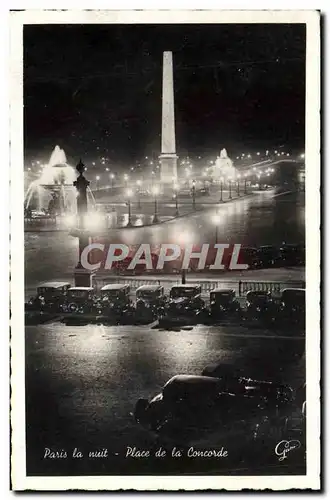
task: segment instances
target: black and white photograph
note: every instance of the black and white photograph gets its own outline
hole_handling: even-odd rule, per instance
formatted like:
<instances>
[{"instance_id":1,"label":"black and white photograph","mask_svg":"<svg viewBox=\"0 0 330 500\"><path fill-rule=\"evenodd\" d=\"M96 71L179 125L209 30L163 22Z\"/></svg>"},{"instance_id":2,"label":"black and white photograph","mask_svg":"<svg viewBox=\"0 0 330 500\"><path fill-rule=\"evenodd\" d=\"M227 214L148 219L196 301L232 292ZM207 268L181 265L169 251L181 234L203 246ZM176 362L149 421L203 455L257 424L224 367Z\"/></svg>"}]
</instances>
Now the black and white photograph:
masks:
<instances>
[{"instance_id":1,"label":"black and white photograph","mask_svg":"<svg viewBox=\"0 0 330 500\"><path fill-rule=\"evenodd\" d=\"M320 331L319 293L320 233L319 14L315 11L213 11L168 12L153 11L28 11L11 13L11 118L11 192L12 410L12 489L242 489L319 488L319 385Z\"/></svg>"}]
</instances>

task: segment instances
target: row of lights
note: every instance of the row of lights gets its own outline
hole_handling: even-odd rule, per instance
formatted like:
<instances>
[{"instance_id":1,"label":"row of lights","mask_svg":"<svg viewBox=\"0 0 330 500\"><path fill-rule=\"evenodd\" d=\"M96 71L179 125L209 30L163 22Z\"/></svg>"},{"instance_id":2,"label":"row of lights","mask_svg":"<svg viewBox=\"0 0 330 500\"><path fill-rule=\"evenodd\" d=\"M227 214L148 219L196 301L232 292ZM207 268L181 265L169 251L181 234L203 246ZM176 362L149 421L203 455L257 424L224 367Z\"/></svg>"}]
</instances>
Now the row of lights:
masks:
<instances>
[{"instance_id":1,"label":"row of lights","mask_svg":"<svg viewBox=\"0 0 330 500\"><path fill-rule=\"evenodd\" d=\"M193 167L192 163L188 160L182 160L180 165L189 165L185 169L185 174L188 178L191 174L190 171ZM280 152L275 149L274 154L279 157L284 156L290 157L290 153ZM252 157L249 152L246 156L243 152L240 158L238 155L236 158L237 160L242 159L245 157L249 159ZM34 161L31 162L32 166L38 165L40 167L41 163L38 159L35 163ZM103 157L100 162L104 165L106 160L107 159ZM305 154L301 153L299 158L304 159L305 158ZM124 181L128 180L128 176L126 173L124 176ZM209 164L212 165L216 162L210 159ZM109 178L114 179L115 175L111 173ZM108 166L104 169L108 172L111 170ZM96 180L100 180L100 175L96 175ZM154 161L150 161L150 166L154 165ZM157 163L156 167L158 170L161 166ZM27 171L32 171L31 167L27 167ZM266 150L266 156L270 155L269 154L269 150ZM261 152L257 152L256 155L260 157ZM150 173L153 175L156 175L154 170ZM94 166L97 164L93 161L92 164ZM133 171L135 167L131 167L131 171ZM85 168L86 172L88 169L86 166ZM39 170L39 173L42 173L42 170ZM144 159L148 159L147 155ZM204 172L203 175L207 175ZM198 158L201 159L200 155Z\"/></svg>"}]
</instances>

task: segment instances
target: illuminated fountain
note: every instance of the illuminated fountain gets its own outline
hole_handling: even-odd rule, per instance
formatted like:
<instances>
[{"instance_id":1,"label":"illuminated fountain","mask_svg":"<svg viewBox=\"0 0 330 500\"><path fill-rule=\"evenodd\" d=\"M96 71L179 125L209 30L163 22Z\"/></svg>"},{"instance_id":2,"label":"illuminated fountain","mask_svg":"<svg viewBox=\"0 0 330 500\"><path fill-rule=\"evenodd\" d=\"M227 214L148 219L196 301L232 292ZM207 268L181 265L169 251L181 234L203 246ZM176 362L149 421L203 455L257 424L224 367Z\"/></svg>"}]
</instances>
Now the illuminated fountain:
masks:
<instances>
[{"instance_id":1,"label":"illuminated fountain","mask_svg":"<svg viewBox=\"0 0 330 500\"><path fill-rule=\"evenodd\" d=\"M42 172L39 178L31 182L27 190L25 197L24 206L26 211L34 210L46 213L52 216L67 214L76 214L76 200L77 192L73 185L76 178L76 173L74 168L67 163L65 151L56 145L51 155L48 164L44 165ZM94 196L88 187L88 201L93 207L95 204Z\"/></svg>"},{"instance_id":2,"label":"illuminated fountain","mask_svg":"<svg viewBox=\"0 0 330 500\"><path fill-rule=\"evenodd\" d=\"M227 152L225 148L223 148L220 153L215 162L215 164L212 168L212 176L214 180L218 180L221 178L230 178L230 177L234 178L236 175L236 168L235 170L232 160L228 156Z\"/></svg>"}]
</instances>

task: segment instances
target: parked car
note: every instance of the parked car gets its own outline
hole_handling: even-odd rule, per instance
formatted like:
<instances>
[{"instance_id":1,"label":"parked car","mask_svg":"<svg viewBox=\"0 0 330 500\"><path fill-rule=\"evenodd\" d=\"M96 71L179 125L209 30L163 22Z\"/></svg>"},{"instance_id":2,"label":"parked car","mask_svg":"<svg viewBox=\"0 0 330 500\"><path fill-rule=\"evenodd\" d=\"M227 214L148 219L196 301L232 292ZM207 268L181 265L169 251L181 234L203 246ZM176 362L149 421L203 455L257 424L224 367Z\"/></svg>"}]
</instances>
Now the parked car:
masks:
<instances>
[{"instance_id":1,"label":"parked car","mask_svg":"<svg viewBox=\"0 0 330 500\"><path fill-rule=\"evenodd\" d=\"M143 189L139 188L136 190L136 194L140 197L147 197L151 195L151 192L147 189Z\"/></svg>"},{"instance_id":2,"label":"parked car","mask_svg":"<svg viewBox=\"0 0 330 500\"><path fill-rule=\"evenodd\" d=\"M254 269L258 267L259 267L258 252L257 248L253 247L241 247L240 251L239 258L240 263L249 265L249 269Z\"/></svg>"},{"instance_id":3,"label":"parked car","mask_svg":"<svg viewBox=\"0 0 330 500\"><path fill-rule=\"evenodd\" d=\"M212 318L216 318L220 319L225 318L229 316L233 316L240 317L241 313L241 308L239 303L236 298L235 291L231 289L227 289L215 288L210 293L210 314Z\"/></svg>"},{"instance_id":4,"label":"parked car","mask_svg":"<svg viewBox=\"0 0 330 500\"><path fill-rule=\"evenodd\" d=\"M99 311L98 312L105 315L110 316L121 316L132 312L132 305L130 297L130 289L129 285L125 284L107 284L101 288L97 303Z\"/></svg>"},{"instance_id":5,"label":"parked car","mask_svg":"<svg viewBox=\"0 0 330 500\"><path fill-rule=\"evenodd\" d=\"M71 287L66 294L65 301L62 307L63 312L68 313L75 313L79 314L92 313L97 313L96 293L93 287Z\"/></svg>"},{"instance_id":6,"label":"parked car","mask_svg":"<svg viewBox=\"0 0 330 500\"><path fill-rule=\"evenodd\" d=\"M305 248L303 245L293 244L283 244L280 249L280 253L279 257L281 262L281 265L286 266L300 266L305 265Z\"/></svg>"},{"instance_id":7,"label":"parked car","mask_svg":"<svg viewBox=\"0 0 330 500\"><path fill-rule=\"evenodd\" d=\"M67 292L71 286L71 284L67 282L55 281L44 283L37 288L37 292L35 296L30 299L26 305L26 310L35 311L40 311L55 312L60 311L61 307L65 300Z\"/></svg>"},{"instance_id":8,"label":"parked car","mask_svg":"<svg viewBox=\"0 0 330 500\"><path fill-rule=\"evenodd\" d=\"M254 321L271 322L271 323L275 321L277 313L277 307L274 301L273 301L271 293L266 291L249 291L246 295L246 307L245 316L247 320Z\"/></svg>"},{"instance_id":9,"label":"parked car","mask_svg":"<svg viewBox=\"0 0 330 500\"><path fill-rule=\"evenodd\" d=\"M170 291L170 297L166 306L165 315L172 317L181 317L181 316L193 318L194 317L199 316L205 312L205 303L202 299L201 294L201 285L187 284L173 286Z\"/></svg>"},{"instance_id":10,"label":"parked car","mask_svg":"<svg viewBox=\"0 0 330 500\"><path fill-rule=\"evenodd\" d=\"M179 445L188 445L215 434L226 437L231 433L239 434L251 440L258 438L258 426L265 417L271 417L272 422L280 426L284 425L284 418L291 411L293 400L291 388L269 382L258 381L247 378L232 378L230 382L216 377L189 375L176 375L165 384L161 392L150 400L144 399L139 399L136 404L134 414L136 422L155 433L160 438L174 442Z\"/></svg>"},{"instance_id":11,"label":"parked car","mask_svg":"<svg viewBox=\"0 0 330 500\"><path fill-rule=\"evenodd\" d=\"M281 303L279 311L279 316L280 320L286 323L293 325L304 326L305 322L306 306L305 289L297 288L287 288L282 291L281 298Z\"/></svg>"},{"instance_id":12,"label":"parked car","mask_svg":"<svg viewBox=\"0 0 330 500\"><path fill-rule=\"evenodd\" d=\"M152 320L164 314L164 310L166 302L166 298L164 294L164 287L159 285L141 285L136 291L136 315L137 319L146 320Z\"/></svg>"},{"instance_id":13,"label":"parked car","mask_svg":"<svg viewBox=\"0 0 330 500\"><path fill-rule=\"evenodd\" d=\"M279 252L279 251L275 246L267 245L263 245L265 246L260 246L257 251L257 266L255 267L265 268L274 267L279 264L280 257Z\"/></svg>"},{"instance_id":14,"label":"parked car","mask_svg":"<svg viewBox=\"0 0 330 500\"><path fill-rule=\"evenodd\" d=\"M210 194L210 190L208 186L201 188L196 190L196 195L199 196L208 196Z\"/></svg>"}]
</instances>

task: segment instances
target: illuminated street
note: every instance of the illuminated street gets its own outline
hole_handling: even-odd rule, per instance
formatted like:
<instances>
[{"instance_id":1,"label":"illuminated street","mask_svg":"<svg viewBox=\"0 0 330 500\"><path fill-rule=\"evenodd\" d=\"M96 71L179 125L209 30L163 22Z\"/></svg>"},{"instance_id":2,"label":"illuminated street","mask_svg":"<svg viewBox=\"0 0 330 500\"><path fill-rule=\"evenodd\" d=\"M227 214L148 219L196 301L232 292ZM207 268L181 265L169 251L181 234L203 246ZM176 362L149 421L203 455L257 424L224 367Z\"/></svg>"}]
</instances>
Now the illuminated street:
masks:
<instances>
[{"instance_id":1,"label":"illuminated street","mask_svg":"<svg viewBox=\"0 0 330 500\"><path fill-rule=\"evenodd\" d=\"M300 243L304 242L305 229L304 224L305 216L304 193L293 193L273 198L271 193L266 192L249 199L236 200L227 205L219 206L219 212L221 219L218 231L218 242L240 243L244 245L280 244L284 241L295 243ZM26 232L25 237L25 281L26 287L32 293L39 282L52 279L71 279L73 270L77 262L77 239L69 236L66 232L44 233L34 233ZM171 222L151 227L135 229L108 230L113 242L122 241L131 244L145 243L176 242L178 237L183 233L189 235L192 242L213 242L215 237L215 229L210 216L215 213L216 208L211 208L188 217L180 218Z\"/></svg>"},{"instance_id":2,"label":"illuminated street","mask_svg":"<svg viewBox=\"0 0 330 500\"><path fill-rule=\"evenodd\" d=\"M29 458L27 465L29 474L53 472L70 474L86 472L108 474L138 472L142 473L184 471L188 464L184 461L165 462L152 460L124 459L127 446L151 450L154 445L154 437L135 423L132 414L137 398L155 396L169 378L178 373L200 374L205 366L217 362L229 365L235 370L241 368L243 375L288 383L297 389L304 381L304 338L291 332L279 334L262 330L231 326L215 327L198 326L178 331L163 331L147 327L125 326L112 327L96 326L67 327L60 323L26 328L27 384L27 416L28 420L27 439ZM259 465L274 464L274 449L266 449L266 455L245 463L248 450L224 436L220 436L220 444L226 447L229 452L229 460L212 462L212 470L237 469L248 466L250 474ZM100 460L51 460L43 459L45 447L69 451L76 447L87 455L90 450L108 448L109 458ZM205 466L205 462L190 461L188 466L197 472ZM268 361L271 352L272 363Z\"/></svg>"}]
</instances>

